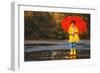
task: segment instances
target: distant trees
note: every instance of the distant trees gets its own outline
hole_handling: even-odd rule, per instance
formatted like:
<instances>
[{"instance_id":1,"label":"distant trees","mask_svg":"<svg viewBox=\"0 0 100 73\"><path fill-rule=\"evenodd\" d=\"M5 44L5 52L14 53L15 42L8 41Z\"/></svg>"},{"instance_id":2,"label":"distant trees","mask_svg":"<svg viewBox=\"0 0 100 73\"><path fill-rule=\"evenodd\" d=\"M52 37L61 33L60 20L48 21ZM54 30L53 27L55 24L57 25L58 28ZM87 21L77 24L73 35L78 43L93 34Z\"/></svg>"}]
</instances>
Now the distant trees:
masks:
<instances>
[{"instance_id":1,"label":"distant trees","mask_svg":"<svg viewBox=\"0 0 100 73\"><path fill-rule=\"evenodd\" d=\"M25 11L24 14L24 28L25 40L29 40L44 39L59 39L57 40L63 39L67 39L68 37L67 32L65 32L62 30L61 23L62 19L69 15L78 15L76 14L70 13L65 13L51 12L42 12L38 11L40 12L34 11ZM84 18L88 23L89 24L90 24L89 19L90 21L90 15L86 14L84 15L82 14L77 14L80 15L84 17ZM90 30L85 34L88 36L90 32ZM90 25L88 25L89 30L90 29Z\"/></svg>"}]
</instances>

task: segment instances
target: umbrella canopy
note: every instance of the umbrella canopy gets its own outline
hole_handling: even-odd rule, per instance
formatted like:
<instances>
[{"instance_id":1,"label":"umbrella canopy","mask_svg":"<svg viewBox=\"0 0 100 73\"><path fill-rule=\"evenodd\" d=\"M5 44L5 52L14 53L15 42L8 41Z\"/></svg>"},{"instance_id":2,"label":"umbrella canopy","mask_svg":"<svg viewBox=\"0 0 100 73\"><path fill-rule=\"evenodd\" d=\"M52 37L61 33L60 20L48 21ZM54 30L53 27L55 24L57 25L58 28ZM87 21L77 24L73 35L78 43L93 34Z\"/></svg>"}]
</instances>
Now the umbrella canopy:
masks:
<instances>
[{"instance_id":1,"label":"umbrella canopy","mask_svg":"<svg viewBox=\"0 0 100 73\"><path fill-rule=\"evenodd\" d=\"M62 27L64 31L68 32L68 30L70 26L72 21L74 21L77 28L78 28L79 32L80 33L88 31L87 30L87 23L82 17L78 16L68 16L62 20Z\"/></svg>"}]
</instances>

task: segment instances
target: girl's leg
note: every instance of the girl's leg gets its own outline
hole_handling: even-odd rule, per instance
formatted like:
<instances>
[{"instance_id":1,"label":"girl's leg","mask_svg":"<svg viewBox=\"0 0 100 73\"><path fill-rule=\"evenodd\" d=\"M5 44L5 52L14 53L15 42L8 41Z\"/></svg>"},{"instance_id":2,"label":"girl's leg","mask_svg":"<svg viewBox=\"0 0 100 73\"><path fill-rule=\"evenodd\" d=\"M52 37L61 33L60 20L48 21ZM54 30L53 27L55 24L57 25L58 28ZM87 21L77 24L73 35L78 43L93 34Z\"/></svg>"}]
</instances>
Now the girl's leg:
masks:
<instances>
[{"instance_id":1,"label":"girl's leg","mask_svg":"<svg viewBox=\"0 0 100 73\"><path fill-rule=\"evenodd\" d=\"M73 47L73 43L71 42L69 44L71 50Z\"/></svg>"},{"instance_id":2,"label":"girl's leg","mask_svg":"<svg viewBox=\"0 0 100 73\"><path fill-rule=\"evenodd\" d=\"M74 48L78 47L76 46L76 42L73 42L73 48Z\"/></svg>"},{"instance_id":3,"label":"girl's leg","mask_svg":"<svg viewBox=\"0 0 100 73\"><path fill-rule=\"evenodd\" d=\"M71 41L70 46L70 55L74 54L73 53L73 43Z\"/></svg>"}]
</instances>

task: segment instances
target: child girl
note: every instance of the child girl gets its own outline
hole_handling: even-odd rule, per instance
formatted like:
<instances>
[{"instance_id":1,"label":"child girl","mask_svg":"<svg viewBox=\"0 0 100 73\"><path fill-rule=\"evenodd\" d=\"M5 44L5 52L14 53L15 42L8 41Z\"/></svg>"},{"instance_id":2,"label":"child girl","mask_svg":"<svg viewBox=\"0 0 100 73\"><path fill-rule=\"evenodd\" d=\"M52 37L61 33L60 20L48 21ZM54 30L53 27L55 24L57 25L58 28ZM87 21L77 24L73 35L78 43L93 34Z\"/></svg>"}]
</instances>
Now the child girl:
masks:
<instances>
[{"instance_id":1,"label":"child girl","mask_svg":"<svg viewBox=\"0 0 100 73\"><path fill-rule=\"evenodd\" d=\"M76 55L76 43L79 42L79 37L78 33L79 33L78 29L75 24L75 21L71 21L71 24L68 30L69 38L69 43L71 51L70 49L70 55Z\"/></svg>"}]
</instances>

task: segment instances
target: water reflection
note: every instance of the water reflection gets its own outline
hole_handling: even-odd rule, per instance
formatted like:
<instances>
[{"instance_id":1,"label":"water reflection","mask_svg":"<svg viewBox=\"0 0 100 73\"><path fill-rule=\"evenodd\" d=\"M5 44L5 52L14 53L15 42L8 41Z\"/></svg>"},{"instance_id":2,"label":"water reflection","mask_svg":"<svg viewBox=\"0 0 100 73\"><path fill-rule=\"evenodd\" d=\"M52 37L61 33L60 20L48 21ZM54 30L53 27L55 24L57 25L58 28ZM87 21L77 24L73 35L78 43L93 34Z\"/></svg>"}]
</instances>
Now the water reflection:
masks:
<instances>
[{"instance_id":1,"label":"water reflection","mask_svg":"<svg viewBox=\"0 0 100 73\"><path fill-rule=\"evenodd\" d=\"M70 56L70 59L76 59L76 55L74 56Z\"/></svg>"},{"instance_id":2,"label":"water reflection","mask_svg":"<svg viewBox=\"0 0 100 73\"><path fill-rule=\"evenodd\" d=\"M24 58L25 56L25 61L39 61L52 60L61 60L74 59L83 59L90 58L90 50L77 50L76 54L70 54L70 50L52 50L54 51L49 50L45 50L43 51L37 51L33 52L25 53Z\"/></svg>"},{"instance_id":3,"label":"water reflection","mask_svg":"<svg viewBox=\"0 0 100 73\"><path fill-rule=\"evenodd\" d=\"M77 48L71 49L67 48L66 45L66 41L64 42L65 41L60 42L62 41L58 42L54 42L56 43L55 45L52 41L52 44L49 44L51 43L47 44L45 43L47 43L49 42L44 43L46 44L44 45L42 43L42 45L38 43L36 45L34 44L30 45L32 44L26 45L24 46L25 50L24 48L24 60L27 61L38 61L53 60L60 60L75 59L83 59L90 58L90 51L89 46L86 46L89 44L85 43L84 44L82 43L76 44L79 46Z\"/></svg>"}]
</instances>

